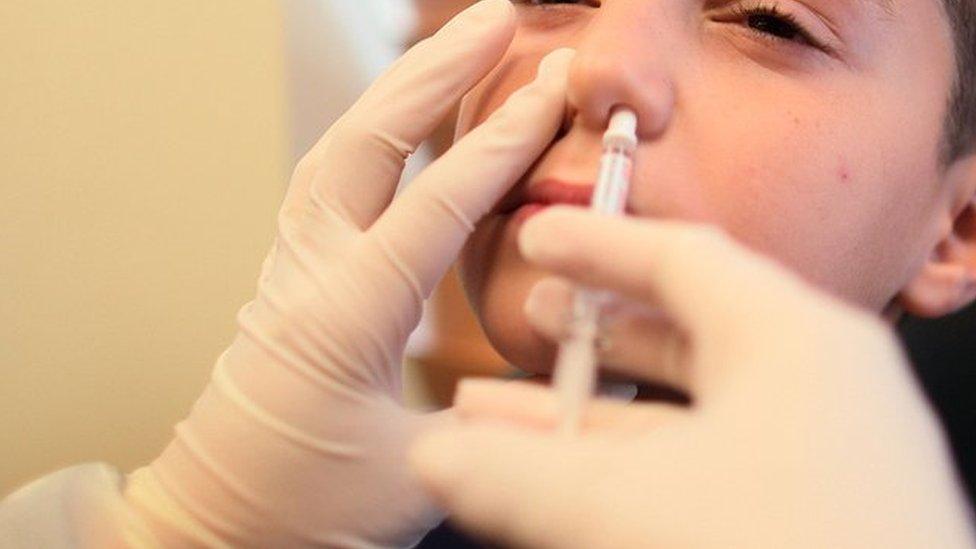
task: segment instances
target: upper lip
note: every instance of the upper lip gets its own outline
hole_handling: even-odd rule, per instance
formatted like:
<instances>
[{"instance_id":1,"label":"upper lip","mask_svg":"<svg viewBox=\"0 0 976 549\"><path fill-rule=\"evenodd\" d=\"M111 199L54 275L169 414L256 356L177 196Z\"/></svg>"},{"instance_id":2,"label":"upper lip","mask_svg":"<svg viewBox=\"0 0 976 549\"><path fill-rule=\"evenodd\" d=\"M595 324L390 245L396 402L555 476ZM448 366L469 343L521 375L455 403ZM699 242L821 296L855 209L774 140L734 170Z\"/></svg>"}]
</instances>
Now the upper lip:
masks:
<instances>
[{"instance_id":1,"label":"upper lip","mask_svg":"<svg viewBox=\"0 0 976 549\"><path fill-rule=\"evenodd\" d=\"M583 206L590 206L595 186L591 183L572 183L556 179L544 179L516 190L500 207L500 211L505 214L510 214L526 204L541 204L545 205L560 204Z\"/></svg>"}]
</instances>

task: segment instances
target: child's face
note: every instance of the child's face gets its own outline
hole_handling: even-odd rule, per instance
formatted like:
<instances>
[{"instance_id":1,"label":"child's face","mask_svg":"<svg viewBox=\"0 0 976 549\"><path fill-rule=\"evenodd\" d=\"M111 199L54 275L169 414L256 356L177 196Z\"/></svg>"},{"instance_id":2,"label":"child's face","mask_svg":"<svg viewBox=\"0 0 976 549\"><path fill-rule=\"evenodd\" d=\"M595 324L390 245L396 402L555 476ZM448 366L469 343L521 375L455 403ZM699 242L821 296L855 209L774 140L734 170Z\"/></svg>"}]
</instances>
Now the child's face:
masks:
<instances>
[{"instance_id":1,"label":"child's face","mask_svg":"<svg viewBox=\"0 0 976 549\"><path fill-rule=\"evenodd\" d=\"M498 69L467 97L460 113L459 136L484 120L515 90L532 78L540 57L557 47L570 46L579 52L570 76L569 98L572 122L512 194L552 179L575 185L594 184L609 106L624 102L634 108L641 119L642 141L638 150L629 206L634 216L691 220L719 225L743 242L789 266L814 283L855 304L880 312L917 272L937 239L939 205L946 200L938 156L954 67L951 32L938 0L897 0L890 13L876 0L713 0L613 0L552 3L531 0L518 6L519 28L513 45ZM513 363L528 370L545 370L552 351L526 326L521 310L529 289L545 274L527 265L517 252L516 237L520 223L506 205L480 225L462 257L462 274L471 299L493 344ZM714 284L722 284L722 273L715 272Z\"/></svg>"}]
</instances>

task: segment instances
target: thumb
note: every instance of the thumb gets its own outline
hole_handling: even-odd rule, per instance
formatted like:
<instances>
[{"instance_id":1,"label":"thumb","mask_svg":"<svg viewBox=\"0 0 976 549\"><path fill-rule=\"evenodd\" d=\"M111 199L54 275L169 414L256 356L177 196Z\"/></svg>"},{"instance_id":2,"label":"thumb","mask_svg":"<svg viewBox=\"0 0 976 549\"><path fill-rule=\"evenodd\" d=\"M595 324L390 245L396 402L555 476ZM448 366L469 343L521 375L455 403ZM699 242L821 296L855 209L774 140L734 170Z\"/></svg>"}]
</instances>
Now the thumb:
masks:
<instances>
[{"instance_id":1,"label":"thumb","mask_svg":"<svg viewBox=\"0 0 976 549\"><path fill-rule=\"evenodd\" d=\"M555 432L561 419L559 398L551 387L525 382L470 378L461 381L458 386L453 410L458 420L502 423L536 431ZM686 409L673 405L661 403L625 403L615 399L603 397L589 400L584 410L582 420L584 432L601 432L609 434L629 434L644 433L686 417L688 413Z\"/></svg>"},{"instance_id":2,"label":"thumb","mask_svg":"<svg viewBox=\"0 0 976 549\"><path fill-rule=\"evenodd\" d=\"M607 452L589 440L547 437L503 428L497 425L478 425L441 430L418 439L411 452L411 465L431 494L462 527L487 538L513 546L562 548L607 546L606 529L600 525L598 510L608 508L600 500L600 494L609 491L599 489L601 454Z\"/></svg>"},{"instance_id":3,"label":"thumb","mask_svg":"<svg viewBox=\"0 0 976 549\"><path fill-rule=\"evenodd\" d=\"M806 296L813 295L810 287L785 268L743 246L715 227L676 221L606 217L577 208L558 206L549 209L526 223L519 236L520 250L525 258L539 267L587 286L610 289L647 304L659 305L694 337L743 336L749 340L763 340L764 329L803 315L804 308L796 303ZM616 250L608 259L607 250Z\"/></svg>"}]
</instances>

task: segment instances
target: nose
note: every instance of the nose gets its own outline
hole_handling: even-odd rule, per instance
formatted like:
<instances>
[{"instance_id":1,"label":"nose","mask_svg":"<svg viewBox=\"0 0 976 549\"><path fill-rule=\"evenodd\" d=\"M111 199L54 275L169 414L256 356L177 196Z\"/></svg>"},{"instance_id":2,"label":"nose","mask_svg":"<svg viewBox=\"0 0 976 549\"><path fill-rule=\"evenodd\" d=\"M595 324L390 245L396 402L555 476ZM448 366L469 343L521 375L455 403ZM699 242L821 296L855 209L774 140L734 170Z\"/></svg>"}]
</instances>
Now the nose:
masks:
<instances>
[{"instance_id":1,"label":"nose","mask_svg":"<svg viewBox=\"0 0 976 549\"><path fill-rule=\"evenodd\" d=\"M612 109L619 105L627 105L638 114L638 134L643 139L653 138L665 133L673 115L675 99L675 88L663 54L665 50L664 38L651 27L654 16L647 13L634 14L633 3L605 3L595 16L576 45L577 54L570 69L568 99L571 110L575 111L575 121L596 132L604 131Z\"/></svg>"}]
</instances>

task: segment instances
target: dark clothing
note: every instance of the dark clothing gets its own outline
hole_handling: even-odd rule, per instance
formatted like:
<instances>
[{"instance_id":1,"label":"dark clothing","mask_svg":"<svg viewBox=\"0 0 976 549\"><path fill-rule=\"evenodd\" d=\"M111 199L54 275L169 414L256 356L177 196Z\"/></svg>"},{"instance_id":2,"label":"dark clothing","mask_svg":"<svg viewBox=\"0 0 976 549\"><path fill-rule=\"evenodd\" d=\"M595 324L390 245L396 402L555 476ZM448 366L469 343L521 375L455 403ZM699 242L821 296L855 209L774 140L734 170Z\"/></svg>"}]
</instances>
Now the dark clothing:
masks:
<instances>
[{"instance_id":1,"label":"dark clothing","mask_svg":"<svg viewBox=\"0 0 976 549\"><path fill-rule=\"evenodd\" d=\"M949 437L962 484L968 492L969 500L976 508L976 305L959 314L932 321L908 319L902 323L899 330L911 357L916 373L940 417Z\"/></svg>"},{"instance_id":2,"label":"dark clothing","mask_svg":"<svg viewBox=\"0 0 976 549\"><path fill-rule=\"evenodd\" d=\"M490 546L479 542L461 532L456 529L449 523L445 523L428 534L418 546L418 549L489 549Z\"/></svg>"}]
</instances>

